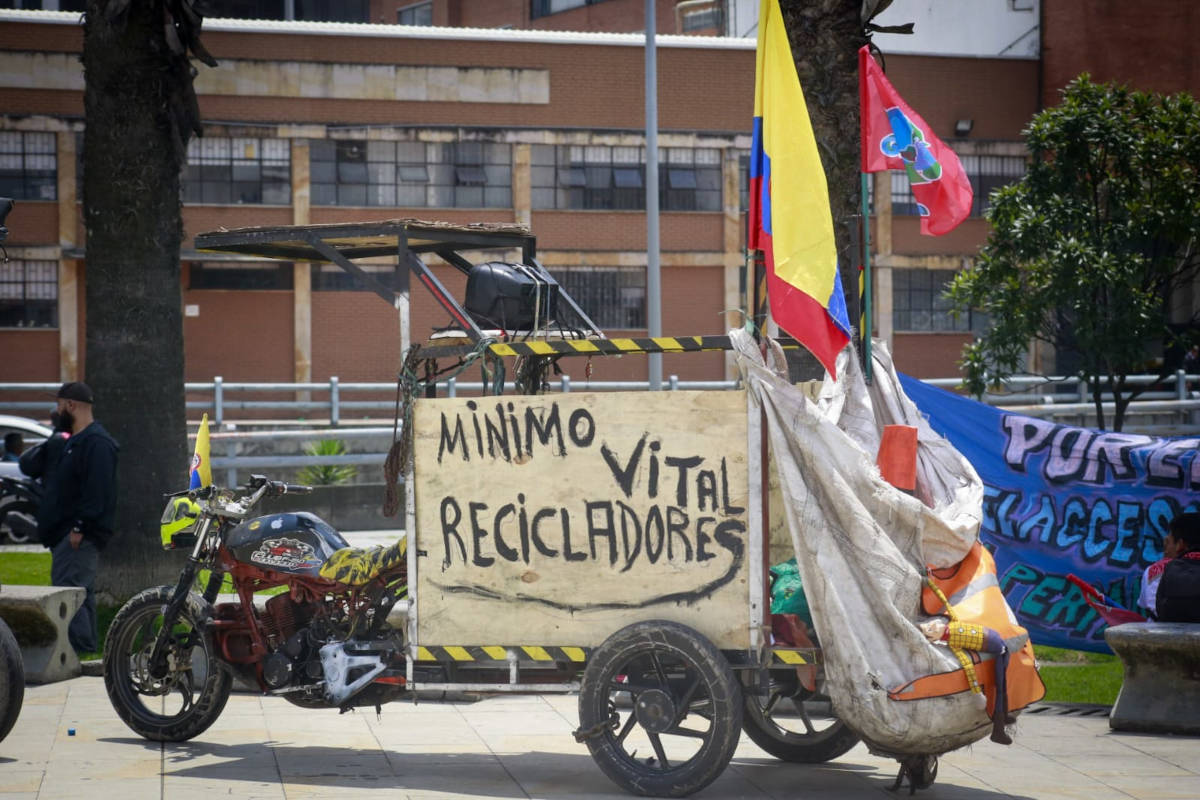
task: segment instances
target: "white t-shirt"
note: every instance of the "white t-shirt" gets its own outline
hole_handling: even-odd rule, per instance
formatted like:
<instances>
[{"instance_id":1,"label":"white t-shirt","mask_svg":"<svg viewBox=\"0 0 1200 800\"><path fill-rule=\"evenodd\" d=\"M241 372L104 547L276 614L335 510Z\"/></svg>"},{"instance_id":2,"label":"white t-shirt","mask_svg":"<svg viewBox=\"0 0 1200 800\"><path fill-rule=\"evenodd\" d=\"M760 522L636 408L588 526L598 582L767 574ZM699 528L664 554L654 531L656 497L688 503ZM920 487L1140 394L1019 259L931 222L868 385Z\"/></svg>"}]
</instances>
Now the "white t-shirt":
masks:
<instances>
[{"instance_id":1,"label":"white t-shirt","mask_svg":"<svg viewBox=\"0 0 1200 800\"><path fill-rule=\"evenodd\" d=\"M1149 566L1144 572L1141 589L1138 600L1138 604L1151 612L1152 616L1157 617L1156 600L1158 588L1166 565L1170 559L1164 558Z\"/></svg>"}]
</instances>

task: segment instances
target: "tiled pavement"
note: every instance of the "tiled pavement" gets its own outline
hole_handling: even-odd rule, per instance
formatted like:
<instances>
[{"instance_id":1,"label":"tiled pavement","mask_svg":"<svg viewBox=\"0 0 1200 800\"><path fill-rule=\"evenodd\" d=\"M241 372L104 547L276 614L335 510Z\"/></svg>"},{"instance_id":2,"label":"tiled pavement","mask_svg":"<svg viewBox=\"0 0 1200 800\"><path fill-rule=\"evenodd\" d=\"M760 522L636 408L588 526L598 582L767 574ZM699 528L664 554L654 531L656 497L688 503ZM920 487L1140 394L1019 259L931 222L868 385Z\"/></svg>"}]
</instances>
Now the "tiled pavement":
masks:
<instances>
[{"instance_id":1,"label":"tiled pavement","mask_svg":"<svg viewBox=\"0 0 1200 800\"><path fill-rule=\"evenodd\" d=\"M235 693L218 722L196 741L165 746L144 741L128 730L111 709L100 678L85 678L29 689L18 725L0 747L0 800L108 800L250 798L289 800L304 798L628 798L598 770L583 745L576 745L569 733L576 725L576 699L571 696L499 697L475 703L401 703L384 707L381 722L370 712L304 711L277 698ZM1113 733L1104 717L1025 715L1017 727L1016 744L1007 748L986 742L942 758L937 784L917 795L922 800L990 800L994 798L1183 798L1200 799L1200 739ZM801 798L849 800L890 797L895 762L873 757L861 746L833 762L818 766L788 765L773 759L744 737L731 766L698 798Z\"/></svg>"}]
</instances>

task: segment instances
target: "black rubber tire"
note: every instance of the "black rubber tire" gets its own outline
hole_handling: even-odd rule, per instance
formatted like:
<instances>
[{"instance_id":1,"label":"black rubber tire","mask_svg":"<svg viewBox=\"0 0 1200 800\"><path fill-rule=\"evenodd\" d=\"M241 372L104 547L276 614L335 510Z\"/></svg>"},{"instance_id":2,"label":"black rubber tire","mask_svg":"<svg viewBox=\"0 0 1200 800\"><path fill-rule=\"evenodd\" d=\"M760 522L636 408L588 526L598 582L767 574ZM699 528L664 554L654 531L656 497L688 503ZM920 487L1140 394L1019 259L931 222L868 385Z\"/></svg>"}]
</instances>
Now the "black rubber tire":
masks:
<instances>
[{"instance_id":1,"label":"black rubber tire","mask_svg":"<svg viewBox=\"0 0 1200 800\"><path fill-rule=\"evenodd\" d=\"M666 688L674 703L682 699L674 690L690 684L688 709L694 708L695 697L708 698L704 708L695 712L710 722L699 748L686 762L663 769L652 768L624 751L623 736L609 727L585 741L597 765L612 781L630 794L660 797L683 797L705 788L721 774L733 756L740 734L742 710L741 688L726 658L711 642L687 626L667 621L649 621L629 625L606 640L590 657L583 676L579 700L580 729L594 730L613 714L612 696L633 693L611 688L619 675L631 675L640 659L665 658L675 665L672 673L683 678L673 687L670 679L657 681L657 686ZM631 710L622 729L646 726L637 718L638 711ZM678 729L690 711L674 722L673 727Z\"/></svg>"},{"instance_id":2,"label":"black rubber tire","mask_svg":"<svg viewBox=\"0 0 1200 800\"><path fill-rule=\"evenodd\" d=\"M152 741L187 741L202 733L218 719L231 693L232 676L226 665L218 658L211 634L205 633L198 637L191 653L203 647L206 667L198 695L190 707L171 715L155 713L144 706L139 698L157 696L153 693L140 691L135 683L134 668L131 648L137 646L137 653L145 650L145 626L152 625L174 593L173 587L164 586L142 591L123 606L114 619L106 641L103 661L105 686L111 702L118 715L134 732ZM199 595L191 592L176 624L195 630L197 623L211 617L211 610ZM178 680L192 680L193 669L177 672Z\"/></svg>"},{"instance_id":3,"label":"black rubber tire","mask_svg":"<svg viewBox=\"0 0 1200 800\"><path fill-rule=\"evenodd\" d=\"M764 711L763 700L752 692L744 691L744 711L742 721L743 730L755 744L774 757L788 762L812 764L828 762L843 755L859 743L860 739L844 722L838 720L826 729L810 733L797 733L781 727L773 722ZM743 670L740 675L743 685L748 687L758 683L759 674L758 670ZM794 669L785 679L789 685L795 678ZM780 671L772 671L773 676Z\"/></svg>"},{"instance_id":4,"label":"black rubber tire","mask_svg":"<svg viewBox=\"0 0 1200 800\"><path fill-rule=\"evenodd\" d=\"M17 534L7 525L7 518L9 514L14 512L26 514L36 522L37 505L21 500L15 500L0 507L0 544L4 541L14 544L20 544L37 543L35 537Z\"/></svg>"},{"instance_id":5,"label":"black rubber tire","mask_svg":"<svg viewBox=\"0 0 1200 800\"><path fill-rule=\"evenodd\" d=\"M0 618L0 741L4 740L14 727L22 707L25 689L25 679L22 656L19 647L11 630L4 621Z\"/></svg>"}]
</instances>

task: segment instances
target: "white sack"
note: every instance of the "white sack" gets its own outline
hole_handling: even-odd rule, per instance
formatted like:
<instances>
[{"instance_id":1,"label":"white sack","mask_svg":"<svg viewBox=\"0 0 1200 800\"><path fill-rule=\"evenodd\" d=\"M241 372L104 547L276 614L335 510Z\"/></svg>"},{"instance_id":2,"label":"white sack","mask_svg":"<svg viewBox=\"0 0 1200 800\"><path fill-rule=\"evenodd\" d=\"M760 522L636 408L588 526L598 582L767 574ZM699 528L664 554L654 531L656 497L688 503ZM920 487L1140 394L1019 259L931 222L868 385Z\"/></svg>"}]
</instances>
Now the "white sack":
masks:
<instances>
[{"instance_id":1,"label":"white sack","mask_svg":"<svg viewBox=\"0 0 1200 800\"><path fill-rule=\"evenodd\" d=\"M824 654L827 687L835 712L878 753L890 755L940 754L983 739L991 730L984 695L966 692L948 697L908 701L891 701L886 693L919 677L960 669L949 649L930 643L914 624L919 618L924 565L947 566L960 562L976 540L982 512L983 485L973 467L947 442L936 435L902 391L885 347L875 344L873 384L868 390L851 347L838 358L839 382L827 381L816 405L788 382L781 349L768 350L769 366L765 366L752 336L740 329L730 334L747 387L763 408L780 477L787 521L802 579ZM883 482L874 463L884 424L909 424L919 428L918 500Z\"/></svg>"}]
</instances>

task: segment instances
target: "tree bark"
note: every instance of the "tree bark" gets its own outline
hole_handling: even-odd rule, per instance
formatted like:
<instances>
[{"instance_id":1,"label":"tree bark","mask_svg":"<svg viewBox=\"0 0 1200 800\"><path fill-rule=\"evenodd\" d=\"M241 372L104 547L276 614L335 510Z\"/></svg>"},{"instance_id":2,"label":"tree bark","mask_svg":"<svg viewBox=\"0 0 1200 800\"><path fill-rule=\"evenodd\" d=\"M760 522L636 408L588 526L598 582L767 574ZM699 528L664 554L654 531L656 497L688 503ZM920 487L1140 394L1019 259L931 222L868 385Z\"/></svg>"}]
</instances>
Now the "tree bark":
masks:
<instances>
[{"instance_id":1,"label":"tree bark","mask_svg":"<svg viewBox=\"0 0 1200 800\"><path fill-rule=\"evenodd\" d=\"M857 330L859 323L858 265L851 263L850 252L852 216L861 212L860 129L857 52L867 41L861 21L862 0L781 0L780 4L827 180L839 259L839 268L851 324ZM819 378L823 373L816 361L806 350L803 363L791 365L793 380Z\"/></svg>"},{"instance_id":2,"label":"tree bark","mask_svg":"<svg viewBox=\"0 0 1200 800\"><path fill-rule=\"evenodd\" d=\"M114 28L107 15L108 0L89 0L84 28L85 111L84 164L84 217L87 231L86 294L87 314L86 379L97 395L96 415L120 443L116 534L102 555L96 591L121 600L148 586L173 581L180 565L160 548L157 526L166 492L185 488L188 461L184 393L184 359L179 255L182 236L180 188L181 154L168 112L173 76L165 40L163 9L158 2L131 2L124 25Z\"/></svg>"}]
</instances>

